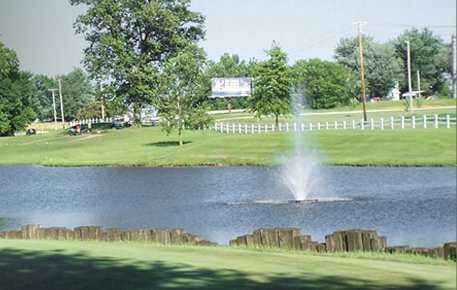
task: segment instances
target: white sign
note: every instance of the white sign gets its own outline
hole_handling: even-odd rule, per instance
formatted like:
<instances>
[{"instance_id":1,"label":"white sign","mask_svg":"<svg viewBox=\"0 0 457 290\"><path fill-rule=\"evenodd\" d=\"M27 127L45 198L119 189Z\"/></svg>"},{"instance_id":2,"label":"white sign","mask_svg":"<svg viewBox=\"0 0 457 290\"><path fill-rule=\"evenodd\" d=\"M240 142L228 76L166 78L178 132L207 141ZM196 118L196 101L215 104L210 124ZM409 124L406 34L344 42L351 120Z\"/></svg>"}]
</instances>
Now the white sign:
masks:
<instances>
[{"instance_id":1,"label":"white sign","mask_svg":"<svg viewBox=\"0 0 457 290\"><path fill-rule=\"evenodd\" d=\"M211 80L212 88L212 98L236 97L251 96L251 78L214 78Z\"/></svg>"}]
</instances>

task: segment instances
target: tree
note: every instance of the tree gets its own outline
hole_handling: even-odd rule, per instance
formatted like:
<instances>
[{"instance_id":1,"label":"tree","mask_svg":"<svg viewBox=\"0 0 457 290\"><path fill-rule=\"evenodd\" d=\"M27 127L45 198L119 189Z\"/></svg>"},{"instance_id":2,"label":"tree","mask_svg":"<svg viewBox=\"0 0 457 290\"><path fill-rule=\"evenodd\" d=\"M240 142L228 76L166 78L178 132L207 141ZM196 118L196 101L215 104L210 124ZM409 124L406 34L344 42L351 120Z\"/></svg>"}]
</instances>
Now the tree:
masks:
<instances>
[{"instance_id":1,"label":"tree","mask_svg":"<svg viewBox=\"0 0 457 290\"><path fill-rule=\"evenodd\" d=\"M169 134L175 129L178 131L179 145L183 145L182 133L186 126L194 126L207 125L203 123L210 121L208 120L209 115L206 114L198 101L198 96L202 86L204 86L202 68L205 60L204 53L201 49L194 47L189 48L177 54L177 56L168 60L165 66L162 80L163 90L163 94L159 103L159 109L162 129Z\"/></svg>"},{"instance_id":2,"label":"tree","mask_svg":"<svg viewBox=\"0 0 457 290\"><path fill-rule=\"evenodd\" d=\"M169 59L174 57L191 43L195 43L204 37L204 17L200 14L189 10L190 0L105 0L101 1L85 0L70 0L71 5L84 5L87 9L84 15L79 16L75 24L76 31L84 35L90 45L84 50L85 56L84 63L92 78L106 81L114 90L116 97L120 97L127 106L133 106L137 119L140 108L146 104L153 103L158 100L161 74L164 65Z\"/></svg>"},{"instance_id":3,"label":"tree","mask_svg":"<svg viewBox=\"0 0 457 290\"><path fill-rule=\"evenodd\" d=\"M255 73L254 84L254 91L251 97L250 102L251 111L253 111L259 117L272 114L275 118L275 124L278 125L279 121L279 116L289 112L290 85L291 85L289 70L287 62L287 54L281 50L279 46L275 46L267 52L269 59L266 61L259 64Z\"/></svg>"},{"instance_id":4,"label":"tree","mask_svg":"<svg viewBox=\"0 0 457 290\"><path fill-rule=\"evenodd\" d=\"M77 114L82 108L95 101L95 90L92 85L86 73L82 69L76 68L71 72L66 75L59 76L55 79L61 79L62 83L62 91L64 108L65 118L68 120L72 120L77 118ZM60 101L57 105L58 110L60 110Z\"/></svg>"},{"instance_id":5,"label":"tree","mask_svg":"<svg viewBox=\"0 0 457 290\"><path fill-rule=\"evenodd\" d=\"M31 80L32 75L29 73L19 71L19 62L14 51L7 48L0 42L0 136L7 136L12 135L17 131L25 129L33 120L35 118L35 114L33 110L33 96L35 92L35 88Z\"/></svg>"},{"instance_id":6,"label":"tree","mask_svg":"<svg viewBox=\"0 0 457 290\"><path fill-rule=\"evenodd\" d=\"M363 43L365 66L365 75L368 95L374 97L382 97L388 95L389 91L394 87L396 82L403 79L401 72L401 63L395 52L394 47L390 44L380 44L375 42L370 36L363 35ZM335 51L335 57L338 62L351 70L355 75L360 75L360 62L358 38L344 38L340 40Z\"/></svg>"},{"instance_id":7,"label":"tree","mask_svg":"<svg viewBox=\"0 0 457 290\"><path fill-rule=\"evenodd\" d=\"M307 102L313 109L324 109L333 108L339 105L347 105L356 94L354 76L347 68L340 64L333 62L315 59L309 60L300 60L292 67L294 88L302 89Z\"/></svg>"},{"instance_id":8,"label":"tree","mask_svg":"<svg viewBox=\"0 0 457 290\"><path fill-rule=\"evenodd\" d=\"M82 69L76 68L68 74L58 76L53 78L43 75L35 75L32 79L36 88L36 94L34 97L34 109L37 114L37 117L41 120L46 120L53 119L53 104L52 95L49 91L49 89L58 88L58 80L62 79L62 90L65 120L73 120L79 117L78 112L94 101L95 97L94 93L94 89L86 73ZM60 113L60 103L58 94L56 94L56 111Z\"/></svg>"},{"instance_id":9,"label":"tree","mask_svg":"<svg viewBox=\"0 0 457 290\"><path fill-rule=\"evenodd\" d=\"M411 71L413 75L419 70L421 74L421 88L427 94L433 94L441 91L448 85L445 74L449 73L449 61L450 48L439 36L434 35L432 31L426 28L420 30L413 28L413 29L404 31L397 39L391 42L395 49L396 56L403 61L404 70L403 71L404 76L400 84L403 91L408 91L407 74L407 57L405 40L410 40L411 62ZM413 88L417 88L416 78L412 77L412 82Z\"/></svg>"}]
</instances>

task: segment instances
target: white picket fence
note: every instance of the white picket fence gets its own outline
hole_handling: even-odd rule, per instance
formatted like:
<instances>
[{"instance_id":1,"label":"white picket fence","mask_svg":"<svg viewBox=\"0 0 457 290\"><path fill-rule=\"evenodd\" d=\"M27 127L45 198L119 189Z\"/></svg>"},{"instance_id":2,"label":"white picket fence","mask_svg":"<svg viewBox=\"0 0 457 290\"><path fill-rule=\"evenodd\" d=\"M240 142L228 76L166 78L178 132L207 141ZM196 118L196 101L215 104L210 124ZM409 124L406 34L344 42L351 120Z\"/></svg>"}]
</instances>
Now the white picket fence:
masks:
<instances>
[{"instance_id":1,"label":"white picket fence","mask_svg":"<svg viewBox=\"0 0 457 290\"><path fill-rule=\"evenodd\" d=\"M69 122L69 126L73 126L78 124L85 125L103 123L112 123L114 120L114 118L89 118L91 119L86 119L73 121Z\"/></svg>"},{"instance_id":2,"label":"white picket fence","mask_svg":"<svg viewBox=\"0 0 457 290\"><path fill-rule=\"evenodd\" d=\"M417 116L405 117L405 116L374 119L372 118L366 122L359 120L324 122L295 122L279 123L277 127L275 124L257 123L249 123L249 124L217 122L209 128L219 133L232 134L256 134L276 132L301 132L317 130L386 130L405 129L410 128L414 129L425 128L456 128L456 118L449 115L444 116L434 115L423 115L419 117Z\"/></svg>"}]
</instances>

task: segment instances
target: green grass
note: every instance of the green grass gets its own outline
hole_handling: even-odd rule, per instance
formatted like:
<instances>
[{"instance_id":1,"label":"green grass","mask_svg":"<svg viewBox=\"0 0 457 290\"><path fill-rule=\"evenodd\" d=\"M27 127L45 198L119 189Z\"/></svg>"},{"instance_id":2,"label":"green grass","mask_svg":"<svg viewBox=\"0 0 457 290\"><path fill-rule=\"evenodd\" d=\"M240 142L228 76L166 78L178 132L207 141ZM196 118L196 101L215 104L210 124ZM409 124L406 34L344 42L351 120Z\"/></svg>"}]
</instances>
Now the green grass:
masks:
<instances>
[{"instance_id":1,"label":"green grass","mask_svg":"<svg viewBox=\"0 0 457 290\"><path fill-rule=\"evenodd\" d=\"M3 240L0 243L0 268L1 278L0 289L17 290L34 289L38 290L57 289L101 289L159 289L286 289L309 289L342 290L346 289L371 290L420 290L456 289L455 263L433 264L389 261L376 259L330 256L323 256L307 253L294 253L237 249L222 247L169 247L135 243L121 243Z\"/></svg>"},{"instance_id":2,"label":"green grass","mask_svg":"<svg viewBox=\"0 0 457 290\"><path fill-rule=\"evenodd\" d=\"M99 134L79 136L68 136L61 133L52 133L44 135L0 138L0 165L7 165L87 166L154 166L256 165L269 165L277 163L280 157L286 154L290 148L291 134L275 133L251 135L230 135L208 132L186 131L184 137L186 144L181 147L176 146L176 135L166 136L157 128L132 128L120 130L112 130ZM308 147L318 151L324 163L341 165L430 166L452 166L456 164L456 129L399 129L394 131L388 130L325 130L309 132L306 136Z\"/></svg>"}]
</instances>

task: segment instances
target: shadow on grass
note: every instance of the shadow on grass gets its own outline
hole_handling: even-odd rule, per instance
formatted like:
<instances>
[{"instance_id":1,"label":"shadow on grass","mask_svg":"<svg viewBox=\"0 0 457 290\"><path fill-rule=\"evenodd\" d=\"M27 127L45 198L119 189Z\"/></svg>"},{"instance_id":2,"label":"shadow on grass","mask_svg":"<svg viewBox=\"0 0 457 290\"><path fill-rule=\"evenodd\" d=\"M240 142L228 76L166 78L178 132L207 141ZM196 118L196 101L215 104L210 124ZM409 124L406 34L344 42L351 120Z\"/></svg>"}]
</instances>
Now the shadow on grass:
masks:
<instances>
[{"instance_id":1,"label":"shadow on grass","mask_svg":"<svg viewBox=\"0 0 457 290\"><path fill-rule=\"evenodd\" d=\"M28 289L43 290L65 290L83 289L87 290L120 289L130 289L134 290L147 289L175 289L179 290L192 289L252 289L256 290L271 289L323 289L330 290L335 289L382 290L407 290L420 289L435 290L440 288L420 280L409 280L410 286L374 284L360 279L336 276L310 276L304 273L299 277L286 276L288 274L265 275L262 282L252 279L242 272L230 269L218 270L198 268L183 264L168 264L162 261L138 262L133 265L127 261L111 258L90 257L81 252L77 254L64 254L58 250L45 252L27 251L12 249L0 250L0 290L24 290Z\"/></svg>"},{"instance_id":2,"label":"shadow on grass","mask_svg":"<svg viewBox=\"0 0 457 290\"><path fill-rule=\"evenodd\" d=\"M177 141L160 141L162 142L157 142L145 144L148 146L163 147L170 147L179 146L179 142ZM193 142L190 141L183 141L183 145L189 144Z\"/></svg>"}]
</instances>

